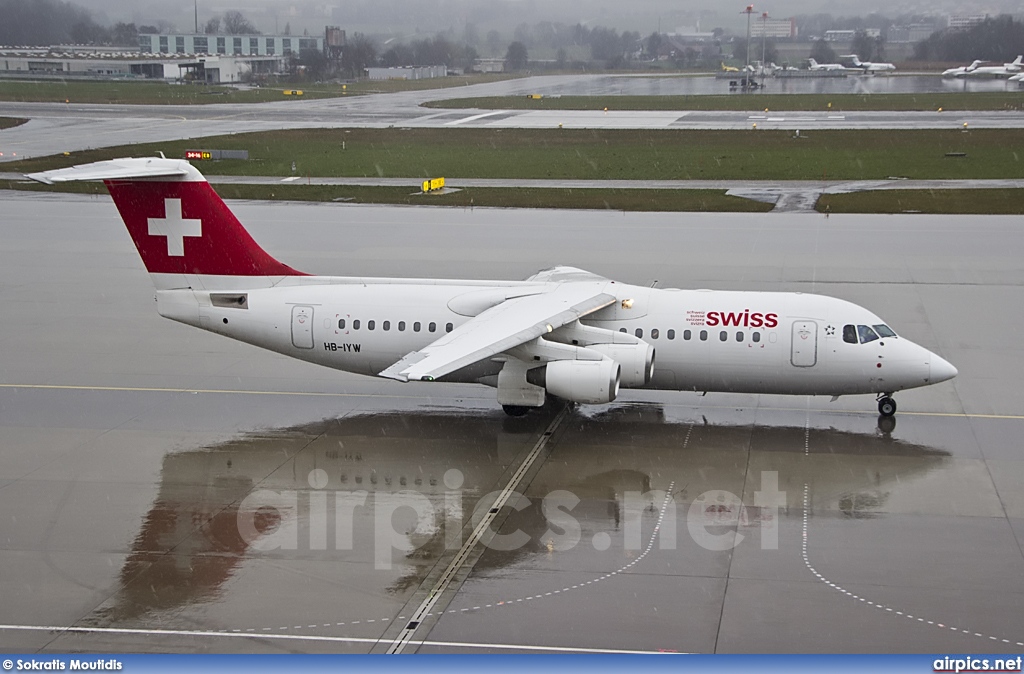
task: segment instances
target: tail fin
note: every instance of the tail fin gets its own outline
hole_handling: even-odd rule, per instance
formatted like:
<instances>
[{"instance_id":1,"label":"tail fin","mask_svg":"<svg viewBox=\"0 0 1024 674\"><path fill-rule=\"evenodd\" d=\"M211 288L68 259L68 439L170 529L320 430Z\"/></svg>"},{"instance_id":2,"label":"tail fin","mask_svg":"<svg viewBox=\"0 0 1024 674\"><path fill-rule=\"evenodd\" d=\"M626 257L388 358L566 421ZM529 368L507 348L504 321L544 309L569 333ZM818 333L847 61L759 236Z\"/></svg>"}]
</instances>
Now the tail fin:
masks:
<instances>
[{"instance_id":1,"label":"tail fin","mask_svg":"<svg viewBox=\"0 0 1024 674\"><path fill-rule=\"evenodd\" d=\"M31 179L49 184L73 181L104 181L148 271L158 289L189 287L198 284L205 288L229 285L273 285L280 277L305 275L271 257L257 244L198 170L183 160L160 158L124 158L27 175Z\"/></svg>"}]
</instances>

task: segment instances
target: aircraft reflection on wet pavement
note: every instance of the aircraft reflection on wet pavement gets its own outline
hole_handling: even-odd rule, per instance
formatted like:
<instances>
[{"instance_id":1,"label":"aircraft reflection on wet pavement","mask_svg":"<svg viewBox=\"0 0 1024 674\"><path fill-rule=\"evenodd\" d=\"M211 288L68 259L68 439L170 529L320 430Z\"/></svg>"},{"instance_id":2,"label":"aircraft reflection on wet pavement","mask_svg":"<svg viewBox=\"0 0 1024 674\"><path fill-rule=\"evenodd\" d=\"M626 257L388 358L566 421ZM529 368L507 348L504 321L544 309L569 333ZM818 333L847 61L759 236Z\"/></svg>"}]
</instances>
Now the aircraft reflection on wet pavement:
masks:
<instances>
[{"instance_id":1,"label":"aircraft reflection on wet pavement","mask_svg":"<svg viewBox=\"0 0 1024 674\"><path fill-rule=\"evenodd\" d=\"M214 604L232 591L231 580L258 562L329 561L349 575L359 566L359 593L374 584L382 594L401 599L415 590L446 548L446 524L468 519L478 500L495 486L524 443L542 432L553 410L542 415L495 424L495 418L446 410L358 415L246 435L215 445L165 455L158 491L119 573L119 591L85 620L95 626L176 621L189 609ZM735 501L705 509L707 525L755 531L776 523L759 513L744 485L758 483L752 471L776 471L785 498L778 517L799 516L804 483L810 486L816 516L859 519L884 516L887 497L900 483L937 469L950 459L948 452L898 439L884 430L868 432L708 421L696 412L672 409L673 419L658 405L622 405L592 414L572 412L543 468L499 530L525 532L529 539L515 550L486 550L476 568L501 567L536 554L551 554L550 525L542 499L548 494L563 489L580 500L571 509L584 545L597 540L593 532L607 532L615 542L604 555L624 554L625 498L630 493L644 495L644 541L653 529L657 491L676 481L677 546L693 549L697 544L686 535L687 510L711 490L742 492ZM373 568L375 511L387 506L400 534L390 541L391 568ZM347 509L353 528L344 534L333 501L365 489L366 506ZM289 509L253 505L254 493L296 494ZM267 538L286 530L295 532L296 548L263 549ZM433 508L424 521L399 495L421 494ZM275 608L269 598L252 611L254 621ZM255 523L256 538L244 535L241 522ZM805 455L806 433L813 433L815 450ZM454 468L463 482L453 490L450 478Z\"/></svg>"}]
</instances>

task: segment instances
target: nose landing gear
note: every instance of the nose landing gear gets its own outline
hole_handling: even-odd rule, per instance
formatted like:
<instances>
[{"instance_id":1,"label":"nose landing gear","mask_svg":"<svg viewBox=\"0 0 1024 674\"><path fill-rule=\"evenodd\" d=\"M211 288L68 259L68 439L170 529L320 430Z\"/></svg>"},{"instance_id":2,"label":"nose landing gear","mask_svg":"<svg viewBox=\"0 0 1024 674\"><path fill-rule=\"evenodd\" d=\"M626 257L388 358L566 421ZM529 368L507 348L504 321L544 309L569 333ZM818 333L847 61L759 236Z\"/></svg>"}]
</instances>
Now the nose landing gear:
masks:
<instances>
[{"instance_id":1,"label":"nose landing gear","mask_svg":"<svg viewBox=\"0 0 1024 674\"><path fill-rule=\"evenodd\" d=\"M879 412L882 417L890 417L894 416L897 410L897 405L890 393L881 393L877 399Z\"/></svg>"}]
</instances>

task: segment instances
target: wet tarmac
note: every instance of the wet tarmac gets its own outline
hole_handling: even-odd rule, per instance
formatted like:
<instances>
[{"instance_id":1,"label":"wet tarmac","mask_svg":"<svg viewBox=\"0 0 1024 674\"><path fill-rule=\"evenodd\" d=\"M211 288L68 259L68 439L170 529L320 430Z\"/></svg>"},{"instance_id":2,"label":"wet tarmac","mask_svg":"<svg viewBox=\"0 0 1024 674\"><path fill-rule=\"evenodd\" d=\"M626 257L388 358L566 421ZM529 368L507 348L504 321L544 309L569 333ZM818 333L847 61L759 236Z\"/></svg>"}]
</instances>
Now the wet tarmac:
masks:
<instances>
[{"instance_id":1,"label":"wet tarmac","mask_svg":"<svg viewBox=\"0 0 1024 674\"><path fill-rule=\"evenodd\" d=\"M309 128L472 127L503 128L672 129L712 129L749 130L755 123L759 129L906 129L969 128L1022 128L1024 113L1019 110L938 112L944 92L1022 91L1017 83L1000 80L948 80L936 75L863 76L766 80L765 93L918 93L927 96L935 111L889 112L826 111L756 114L740 111L631 111L515 110L439 109L422 107L425 102L441 99L535 94L604 96L732 94L755 97L760 93L731 90L728 81L709 76L575 75L531 77L460 87L313 100L303 100L253 104L218 104L185 106L0 102L0 116L29 118L30 122L4 131L0 138L0 162L119 145L198 138L237 133Z\"/></svg>"},{"instance_id":2,"label":"wet tarmac","mask_svg":"<svg viewBox=\"0 0 1024 674\"><path fill-rule=\"evenodd\" d=\"M0 650L9 651L387 652L471 532L517 467L532 462L516 497L496 517L494 539L486 534L417 626L405 652L578 650L1004 652L1024 651L1024 463L1018 437L1024 428L1020 340L1024 242L1017 217L639 214L236 203L233 208L267 250L303 270L325 273L518 278L560 261L624 280L668 286L803 290L839 296L872 307L902 333L949 359L961 370L955 381L902 394L895 424L880 423L870 397L828 399L628 391L612 406L549 407L523 419L506 419L485 387L381 381L320 369L166 321L155 314L149 281L108 199L0 193L0 513Z\"/></svg>"}]
</instances>

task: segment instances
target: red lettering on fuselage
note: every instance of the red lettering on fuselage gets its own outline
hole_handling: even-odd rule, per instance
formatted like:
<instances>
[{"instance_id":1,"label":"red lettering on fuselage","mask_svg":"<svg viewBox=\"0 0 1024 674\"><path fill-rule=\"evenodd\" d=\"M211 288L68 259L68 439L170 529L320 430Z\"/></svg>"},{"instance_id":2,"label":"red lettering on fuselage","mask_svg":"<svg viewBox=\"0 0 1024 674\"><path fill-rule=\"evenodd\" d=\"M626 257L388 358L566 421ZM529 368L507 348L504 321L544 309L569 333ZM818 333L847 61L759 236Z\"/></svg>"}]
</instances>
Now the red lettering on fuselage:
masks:
<instances>
[{"instance_id":1,"label":"red lettering on fuselage","mask_svg":"<svg viewBox=\"0 0 1024 674\"><path fill-rule=\"evenodd\" d=\"M728 326L760 328L758 327L775 328L778 324L778 315L773 313L752 312L748 309L741 312L727 312L709 311L706 315L706 325L712 327L717 325Z\"/></svg>"}]
</instances>

